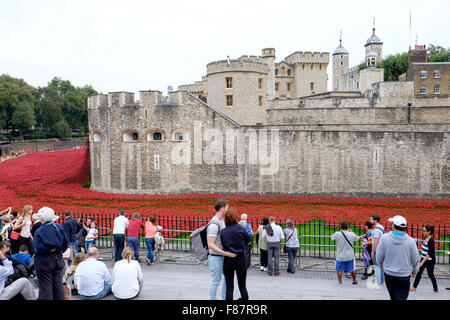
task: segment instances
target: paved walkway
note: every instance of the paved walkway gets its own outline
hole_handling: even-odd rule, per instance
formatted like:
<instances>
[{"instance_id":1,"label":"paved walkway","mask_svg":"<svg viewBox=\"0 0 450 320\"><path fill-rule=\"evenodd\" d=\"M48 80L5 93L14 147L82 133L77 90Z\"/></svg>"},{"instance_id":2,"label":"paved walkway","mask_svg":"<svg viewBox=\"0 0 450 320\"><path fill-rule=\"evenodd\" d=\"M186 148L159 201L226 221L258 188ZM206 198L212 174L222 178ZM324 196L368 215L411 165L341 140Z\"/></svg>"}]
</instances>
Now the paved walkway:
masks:
<instances>
[{"instance_id":1,"label":"paved walkway","mask_svg":"<svg viewBox=\"0 0 450 320\"><path fill-rule=\"evenodd\" d=\"M358 274L359 285L351 285L351 279L343 278L343 285L338 285L335 272L305 271L298 271L294 274L289 274L283 269L280 276L270 276L256 268L252 267L248 272L247 281L247 288L251 300L361 300L369 299L374 300L388 300L389 296L386 288L370 290L366 287L366 282L360 279L362 274ZM209 300L209 285L210 277L208 265L188 265L165 263L156 263L151 266L141 263L144 280L144 286L140 295L135 299L140 300ZM423 278L416 293L410 293L409 300L428 300L432 299L445 300L450 300L450 291L444 288L450 286L450 279L438 279L439 293L434 295L430 280L427 278ZM240 298L236 280L234 298ZM113 261L106 261L108 268L112 273ZM104 299L115 299L112 294ZM77 295L73 299L80 299Z\"/></svg>"}]
</instances>

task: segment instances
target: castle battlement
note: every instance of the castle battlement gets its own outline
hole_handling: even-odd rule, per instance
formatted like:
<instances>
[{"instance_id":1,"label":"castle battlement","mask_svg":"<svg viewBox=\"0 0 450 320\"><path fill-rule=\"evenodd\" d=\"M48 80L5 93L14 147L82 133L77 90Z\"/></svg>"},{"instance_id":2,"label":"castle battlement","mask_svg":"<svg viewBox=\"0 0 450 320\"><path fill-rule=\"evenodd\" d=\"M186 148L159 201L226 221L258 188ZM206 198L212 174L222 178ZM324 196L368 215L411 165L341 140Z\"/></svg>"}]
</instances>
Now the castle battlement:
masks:
<instances>
[{"instance_id":1,"label":"castle battlement","mask_svg":"<svg viewBox=\"0 0 450 320\"><path fill-rule=\"evenodd\" d=\"M212 62L207 65L207 75L224 72L248 72L269 73L269 67L266 63L256 60L256 59L243 56L239 59L235 60L223 60Z\"/></svg>"},{"instance_id":2,"label":"castle battlement","mask_svg":"<svg viewBox=\"0 0 450 320\"><path fill-rule=\"evenodd\" d=\"M292 54L286 57L284 60L291 64L294 63L321 63L328 64L330 59L330 52L325 52L297 51Z\"/></svg>"}]
</instances>

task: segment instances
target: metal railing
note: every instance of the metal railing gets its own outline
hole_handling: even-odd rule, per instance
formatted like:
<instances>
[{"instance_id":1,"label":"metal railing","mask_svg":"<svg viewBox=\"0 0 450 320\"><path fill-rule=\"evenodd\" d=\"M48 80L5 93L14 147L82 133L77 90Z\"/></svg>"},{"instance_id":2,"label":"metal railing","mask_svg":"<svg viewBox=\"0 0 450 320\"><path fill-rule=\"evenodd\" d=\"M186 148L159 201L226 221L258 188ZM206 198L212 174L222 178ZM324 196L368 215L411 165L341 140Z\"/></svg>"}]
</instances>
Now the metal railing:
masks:
<instances>
[{"instance_id":1,"label":"metal railing","mask_svg":"<svg viewBox=\"0 0 450 320\"><path fill-rule=\"evenodd\" d=\"M336 261L336 243L331 239L331 235L340 229L340 224L320 221L299 222L292 220L298 231L299 247L296 264L306 271L314 266L327 264ZM189 236L193 231L205 225L210 221L211 217L198 217L156 216L157 224L163 227L162 235L165 241L164 249L160 254L160 261L170 263L196 264L199 262L193 256ZM450 263L450 255L446 254L450 249L450 228L444 225L435 226L436 262L436 268L450 274L450 271L446 265ZM116 216L100 216L94 218L100 231L98 244L101 249L107 249L105 260L114 258L114 247L112 235L113 222ZM259 221L249 219L249 223L253 232L252 256L259 256L260 253L255 235L259 225ZM417 239L418 244L420 243L421 231L424 225L409 225L407 231L410 236ZM355 242L354 248L356 261L361 261L363 257L363 247L360 242ZM349 229L361 236L364 232L364 226L356 223L349 223ZM301 264L302 258L312 258L325 259L325 261L311 264ZM280 251L280 261L287 264L287 255ZM144 234L140 236L140 248L145 249ZM87 216L77 215L73 217L78 220L81 216L86 222ZM60 223L64 223L65 218L61 215ZM258 267L258 263L254 261L253 266ZM387 233L390 229L385 222ZM173 256L167 252L174 252ZM143 222L147 219L141 218Z\"/></svg>"}]
</instances>

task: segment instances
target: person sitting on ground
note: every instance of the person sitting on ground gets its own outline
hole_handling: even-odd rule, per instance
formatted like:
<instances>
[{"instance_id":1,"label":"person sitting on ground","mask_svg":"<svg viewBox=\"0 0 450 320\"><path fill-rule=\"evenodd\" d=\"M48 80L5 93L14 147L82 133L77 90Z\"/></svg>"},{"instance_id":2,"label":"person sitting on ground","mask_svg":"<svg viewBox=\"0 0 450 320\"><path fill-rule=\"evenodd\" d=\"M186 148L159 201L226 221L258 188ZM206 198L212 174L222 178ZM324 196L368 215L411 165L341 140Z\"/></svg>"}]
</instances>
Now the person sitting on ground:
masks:
<instances>
[{"instance_id":1,"label":"person sitting on ground","mask_svg":"<svg viewBox=\"0 0 450 320\"><path fill-rule=\"evenodd\" d=\"M355 261L353 242L359 241L360 237L353 233L348 227L350 225L345 220L341 224L341 230L335 233L331 236L331 240L337 241L337 252L335 268L339 284L342 284L342 278L343 272L347 272L351 273L353 280L352 284L357 285L358 281L356 280Z\"/></svg>"},{"instance_id":2,"label":"person sitting on ground","mask_svg":"<svg viewBox=\"0 0 450 320\"><path fill-rule=\"evenodd\" d=\"M143 278L140 266L138 260L131 260L134 254L133 250L129 247L125 247L122 252L122 260L118 261L115 263L112 275L113 284L112 287L112 292L115 297L119 299L131 299L138 296L143 286Z\"/></svg>"},{"instance_id":3,"label":"person sitting on ground","mask_svg":"<svg viewBox=\"0 0 450 320\"><path fill-rule=\"evenodd\" d=\"M65 283L70 287L72 295L78 295L78 291L74 280L74 276L77 268L80 263L86 260L87 256L85 253L79 252L81 253L77 253L72 263L68 269L66 275Z\"/></svg>"},{"instance_id":4,"label":"person sitting on ground","mask_svg":"<svg viewBox=\"0 0 450 320\"><path fill-rule=\"evenodd\" d=\"M98 261L99 255L99 250L95 247L89 248L86 260L80 263L76 269L74 277L75 279L75 284L78 289L79 294L83 300L99 300L111 293L112 283L112 278L106 266L103 262Z\"/></svg>"},{"instance_id":5,"label":"person sitting on ground","mask_svg":"<svg viewBox=\"0 0 450 320\"><path fill-rule=\"evenodd\" d=\"M31 262L31 257L29 253L28 246L24 244L19 247L19 252L13 255L13 258L16 259L20 260L23 263L28 266L30 266Z\"/></svg>"},{"instance_id":6,"label":"person sitting on ground","mask_svg":"<svg viewBox=\"0 0 450 320\"><path fill-rule=\"evenodd\" d=\"M0 300L9 300L20 294L21 294L24 299L29 300L37 300L37 294L35 289L31 283L27 278L20 278L5 287L5 284L8 279L14 272L12 261L6 258L5 253L8 249L3 242L0 242L0 260L2 263L0 266Z\"/></svg>"}]
</instances>

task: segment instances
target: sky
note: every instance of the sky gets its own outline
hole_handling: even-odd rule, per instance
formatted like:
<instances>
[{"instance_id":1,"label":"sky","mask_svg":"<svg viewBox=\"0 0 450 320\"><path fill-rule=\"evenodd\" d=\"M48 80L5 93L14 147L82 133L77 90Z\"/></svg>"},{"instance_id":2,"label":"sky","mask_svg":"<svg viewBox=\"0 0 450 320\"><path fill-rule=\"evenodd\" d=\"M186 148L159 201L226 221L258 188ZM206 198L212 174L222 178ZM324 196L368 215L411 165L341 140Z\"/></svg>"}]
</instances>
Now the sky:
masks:
<instances>
[{"instance_id":1,"label":"sky","mask_svg":"<svg viewBox=\"0 0 450 320\"><path fill-rule=\"evenodd\" d=\"M71 81L75 86L92 85L98 92L159 90L166 94L168 84L176 89L178 85L192 83L205 75L207 62L225 59L228 55L233 59L246 55L261 55L261 48L272 47L276 49L277 63L295 51L319 51L332 53L339 43L339 33L342 29L343 46L350 52L350 67L359 64L364 58L364 45L372 33L373 17L375 17L376 33L384 43L383 56L407 51L410 43L410 9L412 20L412 45L418 38L418 44L438 44L446 48L450 47L450 0L435 0L431 3L413 0L344 1L232 0L224 1L206 0L177 1L113 0L56 0L16 0L12 1L0 0L0 73L23 79L31 85L43 87L55 76ZM332 78L331 62L328 68L328 77Z\"/></svg>"}]
</instances>

